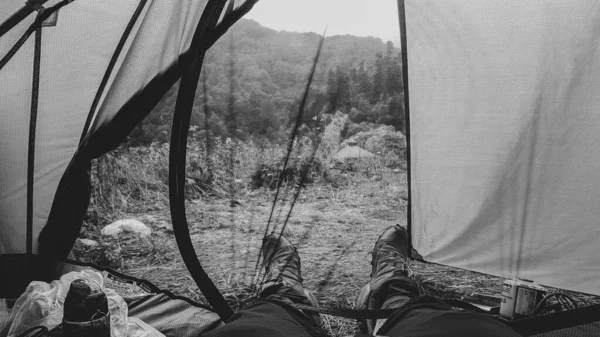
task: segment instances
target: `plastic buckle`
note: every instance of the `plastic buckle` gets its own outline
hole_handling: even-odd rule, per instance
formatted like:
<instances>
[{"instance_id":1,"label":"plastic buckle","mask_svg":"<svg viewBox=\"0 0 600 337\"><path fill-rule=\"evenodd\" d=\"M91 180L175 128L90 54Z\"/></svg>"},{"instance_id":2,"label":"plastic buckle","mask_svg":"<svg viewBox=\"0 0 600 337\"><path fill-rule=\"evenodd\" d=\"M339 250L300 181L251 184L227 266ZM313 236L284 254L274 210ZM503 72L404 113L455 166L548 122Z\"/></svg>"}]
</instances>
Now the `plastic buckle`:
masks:
<instances>
[{"instance_id":1,"label":"plastic buckle","mask_svg":"<svg viewBox=\"0 0 600 337\"><path fill-rule=\"evenodd\" d=\"M45 10L45 7L42 6L42 0L27 0L25 3L25 5L30 7L37 11L41 11Z\"/></svg>"}]
</instances>

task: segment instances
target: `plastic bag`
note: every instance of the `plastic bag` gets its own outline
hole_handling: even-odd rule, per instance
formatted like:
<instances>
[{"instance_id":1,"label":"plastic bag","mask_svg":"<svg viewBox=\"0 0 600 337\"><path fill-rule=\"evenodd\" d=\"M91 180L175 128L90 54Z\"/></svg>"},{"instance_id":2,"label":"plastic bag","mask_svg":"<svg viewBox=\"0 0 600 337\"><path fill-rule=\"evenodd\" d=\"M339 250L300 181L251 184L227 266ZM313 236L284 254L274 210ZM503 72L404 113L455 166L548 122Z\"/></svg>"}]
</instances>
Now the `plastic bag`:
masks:
<instances>
[{"instance_id":1,"label":"plastic bag","mask_svg":"<svg viewBox=\"0 0 600 337\"><path fill-rule=\"evenodd\" d=\"M164 335L149 325L145 323L139 319L135 317L130 317L128 321L128 327L129 325L128 333L128 337L166 337Z\"/></svg>"},{"instance_id":2,"label":"plastic bag","mask_svg":"<svg viewBox=\"0 0 600 337\"><path fill-rule=\"evenodd\" d=\"M63 315L64 301L72 281L79 279L89 279L98 283L107 297L111 319L111 337L126 337L128 330L127 320L128 308L124 300L114 290L104 287L104 281L101 274L92 270L84 270L80 272L71 272L54 281L50 284L38 281L31 282L25 291L16 302L4 327L0 332L0 337L15 337L29 328L37 326L44 326L50 330L59 325L62 321Z\"/></svg>"},{"instance_id":3,"label":"plastic bag","mask_svg":"<svg viewBox=\"0 0 600 337\"><path fill-rule=\"evenodd\" d=\"M10 311L7 306L6 299L0 299L0 334L3 329L5 325L8 321L10 315Z\"/></svg>"}]
</instances>

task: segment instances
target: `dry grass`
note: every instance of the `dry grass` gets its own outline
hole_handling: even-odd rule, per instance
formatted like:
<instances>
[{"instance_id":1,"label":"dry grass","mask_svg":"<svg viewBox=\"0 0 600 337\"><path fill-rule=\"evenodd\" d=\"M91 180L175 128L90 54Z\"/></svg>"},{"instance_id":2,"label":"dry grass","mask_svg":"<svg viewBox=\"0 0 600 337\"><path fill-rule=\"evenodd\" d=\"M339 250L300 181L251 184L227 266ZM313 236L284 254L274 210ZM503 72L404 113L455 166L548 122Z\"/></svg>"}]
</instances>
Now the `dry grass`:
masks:
<instances>
[{"instance_id":1,"label":"dry grass","mask_svg":"<svg viewBox=\"0 0 600 337\"><path fill-rule=\"evenodd\" d=\"M322 306L330 308L353 308L360 289L369 279L371 250L375 241L384 229L397 223L404 225L406 221L406 174L403 163L392 159L374 161L350 167L333 168L333 162L320 156L321 171L311 173L314 181L302 190L284 233L298 248L302 261L304 285L314 291ZM252 189L248 184L255 169L262 163L277 167L283 155L283 147L270 144L250 144L216 143L208 157L201 141L192 141L188 162L213 169L210 184L202 185L202 176L188 181L187 216L197 255L207 272L233 308L241 307L254 297L259 279L255 273L255 267L275 192L268 189ZM158 286L200 302L205 301L182 262L173 236L166 188L167 148L163 145L154 145L146 149L123 149L97 161L94 166L94 199L81 237L99 239L99 229L112 221L124 218L137 218L152 228L153 251L148 255L125 258L120 272L148 280ZM458 298L474 292L495 295L500 293L503 279L437 265L413 262L411 268L424 293L444 298ZM323 315L323 326L330 336L352 336L357 330L357 323L352 320ZM294 183L285 183L281 193L282 200L276 206L270 230L280 230L289 210L294 191ZM301 157L308 146L295 146L295 158ZM578 297L582 303L597 301L593 298ZM83 252L77 252L80 259L91 259ZM190 165L188 176L198 175Z\"/></svg>"}]
</instances>

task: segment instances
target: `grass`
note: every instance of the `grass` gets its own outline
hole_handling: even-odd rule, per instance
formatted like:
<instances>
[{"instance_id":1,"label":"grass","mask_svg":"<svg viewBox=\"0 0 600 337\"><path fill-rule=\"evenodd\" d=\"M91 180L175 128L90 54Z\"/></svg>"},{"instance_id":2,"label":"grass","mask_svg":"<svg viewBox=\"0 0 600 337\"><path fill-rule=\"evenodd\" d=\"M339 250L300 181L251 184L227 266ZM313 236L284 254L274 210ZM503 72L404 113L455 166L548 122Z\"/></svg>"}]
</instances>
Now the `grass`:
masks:
<instances>
[{"instance_id":1,"label":"grass","mask_svg":"<svg viewBox=\"0 0 600 337\"><path fill-rule=\"evenodd\" d=\"M405 226L407 201L405 164L400 156L355 164L336 165L326 154L318 153L315 160L319 164L309 172L310 183L302 189L283 234L297 246L302 262L304 285L315 293L322 306L330 308L354 308L359 289L369 281L371 251L375 241L384 229L398 223ZM258 189L252 182L259 168L274 171L281 170L285 150L284 145L228 142L217 142L211 146L213 152L207 153L203 140L192 136L188 158L187 201L186 208L190 231L197 255L206 270L232 307L240 308L253 298L259 278L254 268L275 194L271 180ZM95 161L92 172L93 198L81 237L99 240L99 229L115 220L126 218L136 218L153 229L151 240L154 248L149 254L125 257L120 266L121 272L150 281L158 286L200 302L205 301L181 260L173 235L168 203L167 170L168 149L166 145L154 144L147 148L132 148L124 147ZM459 298L474 292L499 296L503 279L487 275L414 261L410 268L425 293L444 298ZM271 230L280 230L291 206L298 177L292 175L283 183L279 201L274 210ZM323 326L329 335L336 337L351 335L357 331L357 323L352 320L323 315ZM299 171L311 147L309 141L299 141L294 147L291 167ZM74 249L74 253L79 260L97 262L91 252ZM597 302L597 298L578 296L581 303ZM266 179L277 179L278 175L270 174Z\"/></svg>"}]
</instances>

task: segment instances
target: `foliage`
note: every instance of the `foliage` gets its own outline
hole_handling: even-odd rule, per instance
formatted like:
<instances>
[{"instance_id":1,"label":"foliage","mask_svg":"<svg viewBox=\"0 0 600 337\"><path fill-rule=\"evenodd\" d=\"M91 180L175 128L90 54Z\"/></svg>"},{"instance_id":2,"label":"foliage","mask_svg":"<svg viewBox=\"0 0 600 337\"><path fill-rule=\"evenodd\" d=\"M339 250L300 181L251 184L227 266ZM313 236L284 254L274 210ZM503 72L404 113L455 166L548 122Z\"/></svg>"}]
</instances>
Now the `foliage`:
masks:
<instances>
[{"instance_id":1,"label":"foliage","mask_svg":"<svg viewBox=\"0 0 600 337\"><path fill-rule=\"evenodd\" d=\"M278 32L261 26L253 20L241 20L209 50L206 56L203 71L192 112L191 125L212 137L223 139L257 140L282 141L288 134L288 129L294 122L298 113L299 97L314 57L314 52L320 36L313 33ZM353 123L367 122L392 125L398 130L403 130L402 83L401 60L400 55L391 42L384 44L380 39L345 35L326 38L302 121L309 128L316 127L315 117L338 110L349 115ZM165 95L148 117L129 134L130 145L148 145L154 142L163 143L168 141L179 84L175 84ZM206 98L203 89L204 76L206 80Z\"/></svg>"},{"instance_id":2,"label":"foliage","mask_svg":"<svg viewBox=\"0 0 600 337\"><path fill-rule=\"evenodd\" d=\"M185 189L187 199L212 198L227 198L253 188L275 188L279 179L293 186L299 182L301 176L305 176L304 183L308 184L318 181L327 181L330 175L324 159L314 154L315 146L311 138L305 137L295 141L287 168L283 172L283 163L287 149L284 143L265 141L251 141L244 142L232 139L206 138L207 133L192 126L188 144ZM94 160L91 173L92 187L91 209L94 214L117 214L134 210L158 203L168 204L168 169L169 147L167 143L154 142L147 146L134 147L129 144L124 144L116 150Z\"/></svg>"}]
</instances>

